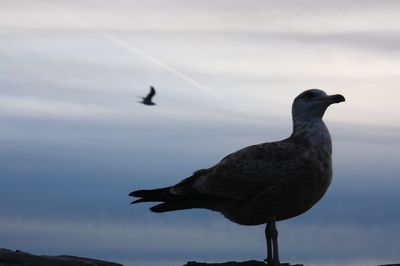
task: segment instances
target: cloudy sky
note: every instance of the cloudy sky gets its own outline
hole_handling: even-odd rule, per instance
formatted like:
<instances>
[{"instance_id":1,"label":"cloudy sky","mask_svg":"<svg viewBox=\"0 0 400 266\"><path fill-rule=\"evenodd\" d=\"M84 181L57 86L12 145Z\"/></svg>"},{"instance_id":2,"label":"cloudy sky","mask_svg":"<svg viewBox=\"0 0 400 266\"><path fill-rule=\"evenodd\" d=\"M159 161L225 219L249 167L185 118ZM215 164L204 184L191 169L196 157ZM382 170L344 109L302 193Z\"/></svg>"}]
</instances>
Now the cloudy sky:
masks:
<instances>
[{"instance_id":1,"label":"cloudy sky","mask_svg":"<svg viewBox=\"0 0 400 266\"><path fill-rule=\"evenodd\" d=\"M177 182L195 170L211 166L227 154L248 145L282 139L291 133L290 109L293 98L304 89L321 88L331 94L340 93L346 97L346 103L330 107L324 117L333 138L334 175L332 185L324 198L306 214L278 224L282 260L309 265L372 265L400 262L400 163L400 89L400 3L396 1L296 1L226 0L68 1L0 0L0 248L19 249L38 254L68 254L116 261L129 265L158 266L178 266L189 260L216 261L264 259L265 243L262 226L246 227L233 224L218 214L199 210L154 215L147 210L150 205L130 206L127 194L134 189L158 187ZM157 89L156 107L139 106L137 96L146 94L151 84Z\"/></svg>"}]
</instances>

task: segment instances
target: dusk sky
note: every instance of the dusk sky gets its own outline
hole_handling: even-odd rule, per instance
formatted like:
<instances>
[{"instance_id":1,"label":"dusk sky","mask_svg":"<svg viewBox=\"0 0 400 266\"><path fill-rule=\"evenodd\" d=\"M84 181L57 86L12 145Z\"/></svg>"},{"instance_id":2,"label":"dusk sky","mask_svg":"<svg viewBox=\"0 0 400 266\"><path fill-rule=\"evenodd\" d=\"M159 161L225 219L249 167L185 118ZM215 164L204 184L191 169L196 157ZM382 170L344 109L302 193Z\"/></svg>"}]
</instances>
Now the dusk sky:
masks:
<instances>
[{"instance_id":1,"label":"dusk sky","mask_svg":"<svg viewBox=\"0 0 400 266\"><path fill-rule=\"evenodd\" d=\"M228 154L249 145L283 139L292 134L291 105L294 98L305 89L320 88L331 94L340 93L346 97L346 102L329 107L324 118L333 140L333 181L325 197L307 213L278 224L281 258L282 262L301 263L308 266L365 266L400 262L400 15L400 1L372 0L305 1L227 0L66 1L0 0L0 248L18 249L36 254L56 255L65 254L116 261L128 266L179 266L188 261L217 262L236 260L265 259L264 226L242 226L231 223L219 214L204 210L195 210L158 214L148 211L149 204L130 206L129 192L136 189L153 188L174 184L199 169L212 166ZM149 90L150 84L156 88L155 107L149 107L137 103Z\"/></svg>"}]
</instances>

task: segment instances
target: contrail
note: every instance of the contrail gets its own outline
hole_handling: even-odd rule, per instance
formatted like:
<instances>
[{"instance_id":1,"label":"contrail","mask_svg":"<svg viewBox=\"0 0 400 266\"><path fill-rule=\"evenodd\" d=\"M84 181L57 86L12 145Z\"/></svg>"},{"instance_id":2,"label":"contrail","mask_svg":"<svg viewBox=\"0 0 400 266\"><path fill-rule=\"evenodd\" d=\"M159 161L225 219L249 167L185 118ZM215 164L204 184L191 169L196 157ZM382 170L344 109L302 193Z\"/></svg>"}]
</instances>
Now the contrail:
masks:
<instances>
[{"instance_id":1,"label":"contrail","mask_svg":"<svg viewBox=\"0 0 400 266\"><path fill-rule=\"evenodd\" d=\"M99 29L94 26L89 24L82 20L63 11L59 10L58 12L62 14L65 17L89 29L102 35L114 43L137 55L139 55L144 58L156 64L178 77L186 81L194 86L203 90L212 95L222 101L222 97L220 95L216 94L210 89L204 86L186 75L163 62L150 55L146 53L142 50L129 44L122 40L106 32Z\"/></svg>"}]
</instances>

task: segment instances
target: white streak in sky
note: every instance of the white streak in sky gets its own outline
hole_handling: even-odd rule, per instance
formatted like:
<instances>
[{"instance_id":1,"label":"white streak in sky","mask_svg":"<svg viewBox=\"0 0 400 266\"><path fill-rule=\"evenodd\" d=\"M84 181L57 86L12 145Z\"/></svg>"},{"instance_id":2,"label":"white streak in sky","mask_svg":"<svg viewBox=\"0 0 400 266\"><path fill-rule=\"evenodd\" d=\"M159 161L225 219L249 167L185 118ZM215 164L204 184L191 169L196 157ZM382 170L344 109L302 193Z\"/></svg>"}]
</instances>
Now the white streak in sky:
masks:
<instances>
[{"instance_id":1,"label":"white streak in sky","mask_svg":"<svg viewBox=\"0 0 400 266\"><path fill-rule=\"evenodd\" d=\"M194 86L205 91L221 101L222 99L221 95L216 94L210 89L204 86L188 76L172 67L152 56L148 54L142 50L129 44L122 40L106 32L101 30L70 14L60 10L58 12L67 18L85 27L86 28L98 33L102 35L114 43L124 48L128 51L140 56L158 65L169 72L178 77L188 82Z\"/></svg>"}]
</instances>

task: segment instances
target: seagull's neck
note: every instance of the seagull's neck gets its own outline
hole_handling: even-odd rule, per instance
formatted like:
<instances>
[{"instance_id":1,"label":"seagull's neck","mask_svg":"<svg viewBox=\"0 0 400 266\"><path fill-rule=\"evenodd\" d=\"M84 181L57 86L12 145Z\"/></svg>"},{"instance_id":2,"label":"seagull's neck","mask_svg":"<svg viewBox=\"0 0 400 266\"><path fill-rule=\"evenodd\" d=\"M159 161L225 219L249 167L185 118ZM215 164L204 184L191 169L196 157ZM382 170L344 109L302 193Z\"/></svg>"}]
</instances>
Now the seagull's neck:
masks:
<instances>
[{"instance_id":1,"label":"seagull's neck","mask_svg":"<svg viewBox=\"0 0 400 266\"><path fill-rule=\"evenodd\" d=\"M323 149L331 154L332 149L331 140L330 134L325 124L321 118L311 118L309 119L301 119L293 121L293 130L292 137L307 144L319 149Z\"/></svg>"}]
</instances>

